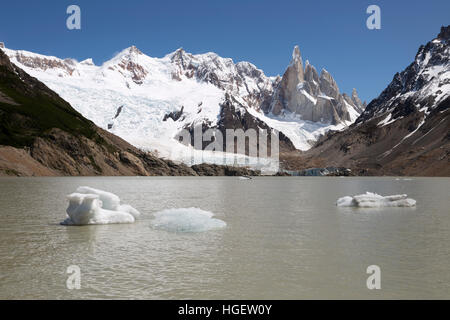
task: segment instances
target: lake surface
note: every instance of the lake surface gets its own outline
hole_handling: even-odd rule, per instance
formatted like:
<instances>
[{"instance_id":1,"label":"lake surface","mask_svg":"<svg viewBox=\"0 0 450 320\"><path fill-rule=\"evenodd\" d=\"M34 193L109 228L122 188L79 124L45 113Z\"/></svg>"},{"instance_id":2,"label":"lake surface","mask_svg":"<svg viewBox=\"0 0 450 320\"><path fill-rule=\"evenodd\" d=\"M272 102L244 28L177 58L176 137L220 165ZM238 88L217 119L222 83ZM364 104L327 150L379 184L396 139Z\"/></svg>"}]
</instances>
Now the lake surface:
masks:
<instances>
[{"instance_id":1,"label":"lake surface","mask_svg":"<svg viewBox=\"0 0 450 320\"><path fill-rule=\"evenodd\" d=\"M68 178L0 178L0 299L129 299L301 299L308 298L333 299L354 298L369 299L450 298L450 178L394 178L261 177L250 180L228 177L195 178L99 177L85 178L72 177ZM133 224L84 226L61 226L67 206L66 195L73 192L82 184L116 193L125 202L141 211L143 217ZM153 213L164 209L195 207L215 213L215 217L228 223L225 229L194 233L176 233L151 228ZM385 195L405 193L417 200L417 208L356 209L336 207L335 202L341 196L359 194L368 191ZM368 265L378 265L381 269L381 290L369 290L366 285ZM81 289L69 290L66 286L67 268L72 265L80 266L81 274Z\"/></svg>"}]
</instances>

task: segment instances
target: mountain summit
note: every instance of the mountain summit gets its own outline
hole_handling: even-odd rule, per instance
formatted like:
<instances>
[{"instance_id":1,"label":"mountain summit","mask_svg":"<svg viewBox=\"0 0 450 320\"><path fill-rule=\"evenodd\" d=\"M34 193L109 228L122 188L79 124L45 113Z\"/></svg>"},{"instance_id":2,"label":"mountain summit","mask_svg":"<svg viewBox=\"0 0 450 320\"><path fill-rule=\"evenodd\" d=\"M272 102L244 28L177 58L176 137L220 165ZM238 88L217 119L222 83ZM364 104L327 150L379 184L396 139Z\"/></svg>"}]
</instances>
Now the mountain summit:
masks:
<instances>
[{"instance_id":1,"label":"mountain summit","mask_svg":"<svg viewBox=\"0 0 450 320\"><path fill-rule=\"evenodd\" d=\"M283 75L280 82L276 85L271 103L266 106L266 111L275 115L279 115L285 112L291 112L300 116L303 120L307 120L315 122L330 123L335 125L348 122L353 122L365 106L359 99L355 90L353 91L351 100L347 95L341 95L338 86L336 82L329 72L324 69L321 71L320 78L315 68L306 61L304 68L299 47L295 46L292 56L291 62Z\"/></svg>"},{"instance_id":2,"label":"mountain summit","mask_svg":"<svg viewBox=\"0 0 450 320\"><path fill-rule=\"evenodd\" d=\"M317 165L324 166L343 166L350 167L361 174L392 175L431 175L450 176L450 137L449 133L450 123L450 48L449 44L450 26L442 27L438 36L425 45L420 46L413 62L403 71L394 75L393 80L381 94L370 103L354 124L344 131L328 135L319 141L316 146L307 152L301 166Z\"/></svg>"}]
</instances>

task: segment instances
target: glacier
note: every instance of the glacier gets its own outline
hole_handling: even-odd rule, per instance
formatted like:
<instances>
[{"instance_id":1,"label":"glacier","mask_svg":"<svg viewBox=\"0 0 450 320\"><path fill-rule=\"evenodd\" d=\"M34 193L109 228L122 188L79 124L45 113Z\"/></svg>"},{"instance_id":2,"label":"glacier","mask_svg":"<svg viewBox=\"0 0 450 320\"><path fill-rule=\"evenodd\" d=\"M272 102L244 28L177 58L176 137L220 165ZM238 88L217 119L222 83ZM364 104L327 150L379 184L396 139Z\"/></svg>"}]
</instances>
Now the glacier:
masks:
<instances>
[{"instance_id":1,"label":"glacier","mask_svg":"<svg viewBox=\"0 0 450 320\"><path fill-rule=\"evenodd\" d=\"M181 130L191 125L204 124L214 127L220 118L220 106L224 101L226 94L231 94L236 101L244 106L251 115L266 123L272 128L284 133L298 150L308 150L320 136L329 130L342 130L353 122L359 113L349 105L351 121L336 124L308 121L287 111L277 116L261 111L261 103L272 94L279 77L268 77L260 69L248 62L235 63L229 58L223 58L214 53L194 54L187 53L181 48L161 58L150 57L134 46L123 50L101 65L95 65L92 59L86 59L81 62L71 59L62 59L22 50L3 49L13 63L41 81L67 101L79 112L98 126L122 138L131 144L145 151L153 152L160 157L177 161L190 165L204 162L222 164L224 158L233 161L234 156L221 152L206 154L200 151L201 155L195 158L189 155L199 153L190 146L179 143L176 137ZM175 121L165 116L181 110L183 115Z\"/></svg>"},{"instance_id":2,"label":"glacier","mask_svg":"<svg viewBox=\"0 0 450 320\"><path fill-rule=\"evenodd\" d=\"M347 196L339 198L335 204L339 207L359 207L363 208L396 207L414 207L416 204L416 200L408 198L406 194L386 196L383 196L375 193L367 192L364 194L352 196Z\"/></svg>"},{"instance_id":3,"label":"glacier","mask_svg":"<svg viewBox=\"0 0 450 320\"><path fill-rule=\"evenodd\" d=\"M154 213L155 218L151 222L151 226L155 229L163 230L171 232L201 232L225 228L227 223L219 219L213 218L214 213L197 208L173 208L164 210Z\"/></svg>"},{"instance_id":4,"label":"glacier","mask_svg":"<svg viewBox=\"0 0 450 320\"><path fill-rule=\"evenodd\" d=\"M68 195L69 205L66 211L68 216L61 224L64 225L81 225L102 224L133 223L140 214L138 210L127 204L121 204L120 198L115 194L101 190L83 186L76 189L76 192Z\"/></svg>"}]
</instances>

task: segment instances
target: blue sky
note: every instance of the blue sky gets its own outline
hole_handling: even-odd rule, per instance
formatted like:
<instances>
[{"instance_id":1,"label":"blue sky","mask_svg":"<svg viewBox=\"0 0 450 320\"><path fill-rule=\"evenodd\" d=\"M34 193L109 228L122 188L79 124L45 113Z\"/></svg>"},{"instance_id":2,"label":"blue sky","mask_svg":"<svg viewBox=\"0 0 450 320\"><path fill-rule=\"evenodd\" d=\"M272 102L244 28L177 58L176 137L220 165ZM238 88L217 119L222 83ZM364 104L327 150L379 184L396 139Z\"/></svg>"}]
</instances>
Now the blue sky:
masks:
<instances>
[{"instance_id":1,"label":"blue sky","mask_svg":"<svg viewBox=\"0 0 450 320\"><path fill-rule=\"evenodd\" d=\"M224 57L231 57L235 62L244 60L251 62L263 70L268 75L282 74L289 62L294 45L299 44L304 60L308 59L317 69L326 68L335 78L341 90L348 93L356 86L361 98L369 101L377 96L392 79L393 75L407 66L413 59L419 46L434 38L438 33L441 25L450 25L450 0L418 1L386 1L344 0L340 1L234 0L221 1L215 0L170 1L136 0L121 1L79 0L41 0L28 2L8 1L1 4L0 19L0 39L11 49L22 49L64 58L71 57L80 60L91 57L96 64L100 64L124 48L134 44L148 55L160 57L180 47L189 52L198 53L213 51ZM80 5L82 16L82 29L69 31L66 27L66 8L71 4ZM370 30L366 28L366 9L372 3L381 7L381 30Z\"/></svg>"}]
</instances>

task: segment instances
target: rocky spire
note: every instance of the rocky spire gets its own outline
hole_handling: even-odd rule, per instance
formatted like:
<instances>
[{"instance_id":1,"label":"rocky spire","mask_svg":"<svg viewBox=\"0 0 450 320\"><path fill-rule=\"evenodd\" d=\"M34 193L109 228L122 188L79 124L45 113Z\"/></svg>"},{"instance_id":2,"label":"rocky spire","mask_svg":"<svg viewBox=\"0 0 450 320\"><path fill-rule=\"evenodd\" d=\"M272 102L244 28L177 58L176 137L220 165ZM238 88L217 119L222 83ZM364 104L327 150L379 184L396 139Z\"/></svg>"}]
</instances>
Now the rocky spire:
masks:
<instances>
[{"instance_id":1,"label":"rocky spire","mask_svg":"<svg viewBox=\"0 0 450 320\"><path fill-rule=\"evenodd\" d=\"M314 67L306 60L303 70L303 64L299 48L296 46L293 51L292 60L274 91L269 109L275 115L279 115L285 110L300 115L302 119L311 121L336 124L346 121L352 120L348 107L353 107L357 112L362 112L362 104L355 91L353 95L354 99L346 95L341 95L336 82L329 72L323 69L319 75Z\"/></svg>"},{"instance_id":2,"label":"rocky spire","mask_svg":"<svg viewBox=\"0 0 450 320\"><path fill-rule=\"evenodd\" d=\"M292 55L292 59L289 68L293 67L293 69L299 82L304 80L304 76L303 63L299 47L296 45L294 48Z\"/></svg>"},{"instance_id":3,"label":"rocky spire","mask_svg":"<svg viewBox=\"0 0 450 320\"><path fill-rule=\"evenodd\" d=\"M317 72L314 66L311 65L308 60L306 60L305 65L304 77L306 81L310 82L314 81L318 83L319 81L319 77Z\"/></svg>"},{"instance_id":4,"label":"rocky spire","mask_svg":"<svg viewBox=\"0 0 450 320\"><path fill-rule=\"evenodd\" d=\"M443 26L442 25L441 30L438 36L438 39L443 40L449 40L450 38L450 25L448 26Z\"/></svg>"},{"instance_id":5,"label":"rocky spire","mask_svg":"<svg viewBox=\"0 0 450 320\"><path fill-rule=\"evenodd\" d=\"M353 88L352 93L351 99L357 109L358 112L362 112L363 111L365 107L364 105L358 96L357 91L355 88Z\"/></svg>"},{"instance_id":6,"label":"rocky spire","mask_svg":"<svg viewBox=\"0 0 450 320\"><path fill-rule=\"evenodd\" d=\"M319 79L320 81L320 88L321 92L327 96L331 97L336 99L339 95L339 89L334 79L328 71L324 69L322 69L321 74Z\"/></svg>"}]
</instances>

